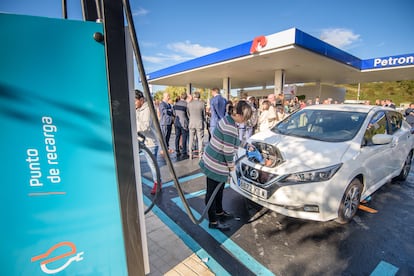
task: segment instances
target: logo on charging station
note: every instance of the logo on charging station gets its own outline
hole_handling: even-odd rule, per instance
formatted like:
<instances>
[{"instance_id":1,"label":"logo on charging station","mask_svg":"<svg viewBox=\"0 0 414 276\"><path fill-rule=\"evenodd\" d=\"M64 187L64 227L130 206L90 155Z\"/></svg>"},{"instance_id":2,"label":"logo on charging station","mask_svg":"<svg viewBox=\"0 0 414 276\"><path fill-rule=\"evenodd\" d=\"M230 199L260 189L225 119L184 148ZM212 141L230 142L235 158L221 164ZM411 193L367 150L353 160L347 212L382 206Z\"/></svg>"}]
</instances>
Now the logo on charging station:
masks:
<instances>
[{"instance_id":1,"label":"logo on charging station","mask_svg":"<svg viewBox=\"0 0 414 276\"><path fill-rule=\"evenodd\" d=\"M31 257L31 262L35 262L40 260L40 266L42 271L47 274L54 274L60 272L65 269L73 262L78 262L83 260L83 256L82 256L84 252L77 253L76 247L74 243L66 241L55 244L49 249L44 253L37 256ZM60 263L59 260L66 258L69 257L66 262L59 266L55 268L49 268L53 267L53 263L56 262L55 264ZM60 253L61 249L58 249L62 247L69 247L70 251L66 252ZM51 253L56 250L54 254Z\"/></svg>"}]
</instances>

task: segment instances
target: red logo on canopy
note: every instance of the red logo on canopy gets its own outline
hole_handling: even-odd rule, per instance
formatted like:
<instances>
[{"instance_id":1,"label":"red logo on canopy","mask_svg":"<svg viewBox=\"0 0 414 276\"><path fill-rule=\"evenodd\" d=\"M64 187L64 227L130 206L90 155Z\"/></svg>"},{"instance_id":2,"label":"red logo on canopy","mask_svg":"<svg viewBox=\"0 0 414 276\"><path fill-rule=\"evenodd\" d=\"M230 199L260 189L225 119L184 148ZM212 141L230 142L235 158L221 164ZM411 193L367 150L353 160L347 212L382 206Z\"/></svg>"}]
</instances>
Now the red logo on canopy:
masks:
<instances>
[{"instance_id":1,"label":"red logo on canopy","mask_svg":"<svg viewBox=\"0 0 414 276\"><path fill-rule=\"evenodd\" d=\"M267 38L264 36L259 36L255 38L254 37L250 51L251 54L258 52L258 48L259 46L263 48L264 47L266 46L267 42Z\"/></svg>"}]
</instances>

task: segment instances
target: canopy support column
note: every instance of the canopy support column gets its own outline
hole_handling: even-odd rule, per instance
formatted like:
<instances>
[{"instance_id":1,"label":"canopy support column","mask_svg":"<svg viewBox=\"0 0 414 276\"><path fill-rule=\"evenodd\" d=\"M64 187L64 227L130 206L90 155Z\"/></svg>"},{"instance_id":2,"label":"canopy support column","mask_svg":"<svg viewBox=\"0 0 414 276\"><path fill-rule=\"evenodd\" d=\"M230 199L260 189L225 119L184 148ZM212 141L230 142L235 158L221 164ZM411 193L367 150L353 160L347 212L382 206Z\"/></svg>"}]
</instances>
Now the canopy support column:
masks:
<instances>
[{"instance_id":1,"label":"canopy support column","mask_svg":"<svg viewBox=\"0 0 414 276\"><path fill-rule=\"evenodd\" d=\"M283 69L280 69L275 71L274 80L274 94L277 95L283 93L283 90L285 78L285 74Z\"/></svg>"},{"instance_id":2,"label":"canopy support column","mask_svg":"<svg viewBox=\"0 0 414 276\"><path fill-rule=\"evenodd\" d=\"M228 76L227 78L223 78L223 97L227 99L228 101L230 98L231 84L231 80Z\"/></svg>"},{"instance_id":3,"label":"canopy support column","mask_svg":"<svg viewBox=\"0 0 414 276\"><path fill-rule=\"evenodd\" d=\"M187 94L191 95L192 93L192 84L190 83L189 82L186 86L186 90Z\"/></svg>"}]
</instances>

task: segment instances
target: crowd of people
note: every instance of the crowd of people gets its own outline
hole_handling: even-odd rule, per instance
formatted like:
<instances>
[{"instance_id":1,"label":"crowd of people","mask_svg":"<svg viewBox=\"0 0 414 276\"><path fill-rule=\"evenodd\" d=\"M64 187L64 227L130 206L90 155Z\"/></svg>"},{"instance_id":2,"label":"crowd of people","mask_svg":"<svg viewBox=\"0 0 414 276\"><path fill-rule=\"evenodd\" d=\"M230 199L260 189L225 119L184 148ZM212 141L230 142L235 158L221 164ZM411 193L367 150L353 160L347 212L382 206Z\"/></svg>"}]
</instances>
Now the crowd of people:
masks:
<instances>
[{"instance_id":1,"label":"crowd of people","mask_svg":"<svg viewBox=\"0 0 414 276\"><path fill-rule=\"evenodd\" d=\"M402 111L404 117L406 121L411 127L413 130L414 128L414 102L413 102L409 104L409 105L406 109ZM375 105L393 108L394 109L396 109L396 106L391 99L386 99L382 100L378 99L375 101ZM364 104L370 104L370 102L368 101Z\"/></svg>"},{"instance_id":2,"label":"crowd of people","mask_svg":"<svg viewBox=\"0 0 414 276\"><path fill-rule=\"evenodd\" d=\"M413 130L414 128L414 103L410 103L408 108L406 110L405 108L404 115L406 120L410 125Z\"/></svg>"},{"instance_id":3,"label":"crowd of people","mask_svg":"<svg viewBox=\"0 0 414 276\"><path fill-rule=\"evenodd\" d=\"M299 100L296 96L286 100L283 94L270 94L265 98L260 100L253 96L247 96L233 102L226 99L220 93L220 89L214 87L211 91L212 96L206 104L200 97L200 92L196 91L191 94L183 93L172 103L169 93L165 92L161 101L157 106L158 117L162 134L162 138L168 148L168 153L160 151L160 155L175 153L178 160L199 158L199 167L206 176L206 193L205 202L208 203L215 189L219 189L216 196L212 199L212 203L208 211L209 227L224 231L229 230L229 226L221 222L233 216L224 210L222 205L224 184L234 169L233 159L237 148L256 132L270 129L290 114L308 105L323 104L333 104L338 103L330 98L326 99L321 102L319 96L312 100ZM147 102L141 91L135 90L135 99L137 130L146 137L145 142L156 158L159 150L160 141L156 138L154 125ZM404 114L408 123L414 128L414 103L411 103ZM395 108L395 104L390 100L377 100L374 104ZM175 132L174 149L170 148L170 140L173 127ZM155 182L150 194L155 194L157 187L161 190L161 183ZM206 130L208 134L207 142L204 137ZM371 104L367 100L364 104Z\"/></svg>"}]
</instances>

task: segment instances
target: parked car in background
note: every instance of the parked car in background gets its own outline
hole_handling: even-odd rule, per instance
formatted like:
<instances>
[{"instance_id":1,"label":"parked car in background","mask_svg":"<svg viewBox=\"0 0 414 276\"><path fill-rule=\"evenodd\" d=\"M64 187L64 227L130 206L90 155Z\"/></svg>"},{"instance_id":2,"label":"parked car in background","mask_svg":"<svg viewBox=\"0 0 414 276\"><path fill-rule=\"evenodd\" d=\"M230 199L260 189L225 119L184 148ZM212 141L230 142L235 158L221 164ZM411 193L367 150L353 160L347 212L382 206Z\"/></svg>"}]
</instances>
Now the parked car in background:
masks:
<instances>
[{"instance_id":1,"label":"parked car in background","mask_svg":"<svg viewBox=\"0 0 414 276\"><path fill-rule=\"evenodd\" d=\"M393 109L377 106L341 104L342 105L317 105L309 106L291 115L276 125L273 129L260 132L252 136L245 147L239 149L236 164L236 169L232 174L231 188L247 198L267 208L284 215L299 218L320 221L335 220L340 223L347 223L352 220L358 209L360 202L392 179L405 180L409 174L412 162L414 147L414 136L401 114Z\"/></svg>"}]
</instances>

